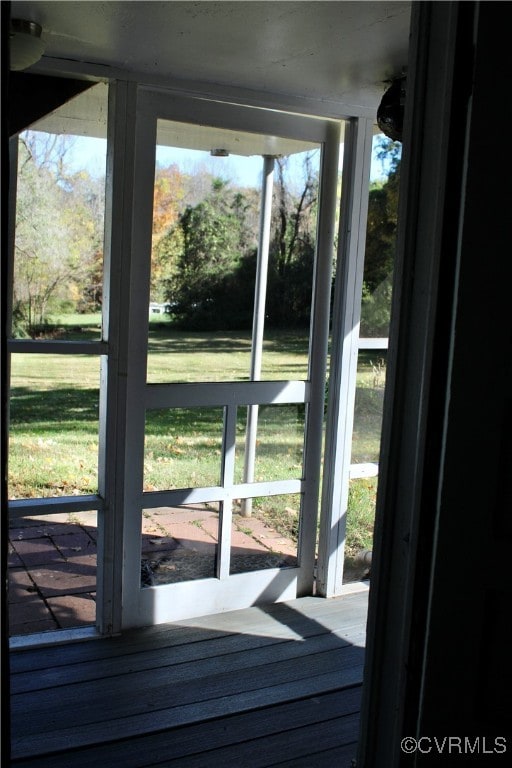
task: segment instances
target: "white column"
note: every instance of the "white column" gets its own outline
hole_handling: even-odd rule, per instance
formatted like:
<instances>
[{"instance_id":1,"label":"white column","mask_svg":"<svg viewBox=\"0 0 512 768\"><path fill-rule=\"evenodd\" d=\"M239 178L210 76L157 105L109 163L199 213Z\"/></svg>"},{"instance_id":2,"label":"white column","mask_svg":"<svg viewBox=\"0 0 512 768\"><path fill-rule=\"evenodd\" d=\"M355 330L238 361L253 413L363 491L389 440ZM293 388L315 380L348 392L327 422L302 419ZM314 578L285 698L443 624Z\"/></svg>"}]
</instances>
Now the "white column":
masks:
<instances>
[{"instance_id":1,"label":"white column","mask_svg":"<svg viewBox=\"0 0 512 768\"><path fill-rule=\"evenodd\" d=\"M253 317L250 381L260 381L261 373L263 337L270 237L272 198L274 166L274 156L264 156L262 191L260 214L259 236ZM244 466L244 483L250 483L254 481L255 453L256 445L258 414L258 405L248 405ZM244 499L242 503L242 514L250 517L252 510L252 499Z\"/></svg>"},{"instance_id":2,"label":"white column","mask_svg":"<svg viewBox=\"0 0 512 768\"><path fill-rule=\"evenodd\" d=\"M301 573L298 585L298 595L312 594L314 584L315 548L316 543L322 451L326 371L328 355L329 327L332 272L335 236L339 154L341 135L341 123L332 121L328 125L322 153L317 240L312 297L308 384L309 394L306 410L306 430L304 447L303 492L299 530L299 556Z\"/></svg>"},{"instance_id":3,"label":"white column","mask_svg":"<svg viewBox=\"0 0 512 768\"><path fill-rule=\"evenodd\" d=\"M108 354L101 357L100 382L99 493L104 500L104 509L98 513L97 625L100 632L108 634L119 632L122 624L123 537L125 533L126 480L134 472L125 450L129 437L127 424L130 417L128 398L128 365L130 354L129 324L131 267L133 164L128 158L133 158L137 89L135 84L117 81L109 85L109 103L104 258L103 338L108 344Z\"/></svg>"},{"instance_id":4,"label":"white column","mask_svg":"<svg viewBox=\"0 0 512 768\"><path fill-rule=\"evenodd\" d=\"M345 537L357 368L360 313L365 247L373 124L370 119L353 118L349 121L345 131L341 210L336 281L334 298L328 404L322 492L321 518L318 553L317 592L323 596L330 597L340 593L342 585Z\"/></svg>"}]
</instances>

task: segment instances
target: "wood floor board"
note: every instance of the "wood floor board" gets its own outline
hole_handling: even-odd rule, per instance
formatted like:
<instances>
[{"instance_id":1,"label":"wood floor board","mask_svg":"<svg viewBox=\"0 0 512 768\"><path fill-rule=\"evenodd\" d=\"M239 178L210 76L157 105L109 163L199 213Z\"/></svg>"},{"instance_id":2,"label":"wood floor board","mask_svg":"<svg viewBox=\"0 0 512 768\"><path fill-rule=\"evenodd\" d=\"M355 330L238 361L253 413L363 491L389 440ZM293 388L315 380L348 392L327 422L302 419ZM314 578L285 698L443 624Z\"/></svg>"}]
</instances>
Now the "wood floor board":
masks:
<instances>
[{"instance_id":1,"label":"wood floor board","mask_svg":"<svg viewBox=\"0 0 512 768\"><path fill-rule=\"evenodd\" d=\"M172 759L169 755L157 763L148 764L147 768L161 767L172 768L206 768L206 766L222 766L222 768L266 768L274 762L285 760L289 761L316 752L316 748L320 743L326 750L352 743L357 737L359 722L358 713L302 726L267 736L262 739L252 739L244 743L198 753L190 756Z\"/></svg>"},{"instance_id":2,"label":"wood floor board","mask_svg":"<svg viewBox=\"0 0 512 768\"><path fill-rule=\"evenodd\" d=\"M357 753L357 736L354 741L348 744L328 750L324 750L282 762L268 764L267 768L353 768Z\"/></svg>"},{"instance_id":3,"label":"wood floor board","mask_svg":"<svg viewBox=\"0 0 512 768\"><path fill-rule=\"evenodd\" d=\"M256 667L267 662L300 656L320 650L339 648L349 645L364 646L364 634L358 626L347 632L324 632L307 637L308 642L279 638L254 635L227 636L204 641L205 647L190 643L184 646L144 651L135 655L123 655L114 659L104 659L39 670L36 677L33 671L17 673L11 677L11 691L12 695L35 692L62 686L64 695L66 686L89 682L100 681L99 685L108 685L107 679L136 672L138 676L154 674L162 683L167 671L175 680L202 677L214 672L218 673L225 669L235 670L250 666Z\"/></svg>"},{"instance_id":4,"label":"wood floor board","mask_svg":"<svg viewBox=\"0 0 512 768\"><path fill-rule=\"evenodd\" d=\"M69 768L71 755L73 768L89 768L93 765L104 765L110 768L138 768L160 762L162 758L172 756L173 760L196 754L202 750L209 751L229 745L235 746L246 741L265 738L284 729L299 728L335 716L340 717L358 712L360 704L360 685L347 690L259 709L249 713L237 714L224 718L160 732L136 738L131 738L60 755L54 755L15 762L16 768L43 768L50 765L54 768Z\"/></svg>"},{"instance_id":5,"label":"wood floor board","mask_svg":"<svg viewBox=\"0 0 512 768\"><path fill-rule=\"evenodd\" d=\"M367 592L332 601L312 598L172 624L129 632L124 637L13 653L24 657L21 663L13 662L12 691L12 754L16 766L64 768L97 764L138 768L167 764L178 767L178 754L192 765L229 765L234 756L243 747L244 760L249 760L252 747L263 755L263 741L271 740L276 764L293 758L284 748L284 733L293 734L297 758L302 760L309 743L316 752L339 751L343 746L335 720L358 723L359 698L363 672ZM354 728L343 736L346 745L354 737ZM170 742L173 756L160 755ZM204 762L206 753L214 751L213 762Z\"/></svg>"},{"instance_id":6,"label":"wood floor board","mask_svg":"<svg viewBox=\"0 0 512 768\"><path fill-rule=\"evenodd\" d=\"M257 657L257 664L250 664L255 655L237 655L237 660L243 668L224 666L218 670L218 658L208 663L208 675L201 674L204 664L190 664L129 674L75 685L60 686L56 689L47 689L11 696L13 716L32 717L38 730L43 731L57 722L66 726L79 717L82 724L103 719L115 711L122 717L165 708L172 702L174 707L263 688L281 683L294 682L320 674L338 672L362 659L362 650L349 645L340 647L338 642L331 642L324 650L323 646L326 641L323 637L320 649L315 645L308 654L306 645L293 646L282 660L273 660L272 653Z\"/></svg>"},{"instance_id":7,"label":"wood floor board","mask_svg":"<svg viewBox=\"0 0 512 768\"><path fill-rule=\"evenodd\" d=\"M81 706L80 691L76 689L76 704L64 709L57 703L38 714L33 712L27 721L22 709L15 713L12 735L14 749L30 749L31 754L52 749L62 740L76 746L110 741L113 730L121 736L145 733L179 724L217 717L280 702L355 685L362 680L363 661L360 649L347 649L349 653L343 658L331 659L317 672L301 663L293 665L300 670L288 669L275 680L267 680L264 687L259 680L236 677L222 681L205 681L205 692L180 690L157 699L153 691L146 691L139 701L132 694L129 707L122 700L123 693L115 694L106 706L101 698ZM30 722L30 736L26 731L26 722ZM357 650L357 654L349 652Z\"/></svg>"},{"instance_id":8,"label":"wood floor board","mask_svg":"<svg viewBox=\"0 0 512 768\"><path fill-rule=\"evenodd\" d=\"M138 653L144 650L173 647L218 637L220 632L226 635L248 634L271 635L281 632L285 637L289 631L300 636L314 620L327 630L338 630L344 627L358 626L368 598L367 591L328 600L321 598L300 598L304 603L299 606L295 601L245 609L173 623L125 631L122 636L67 644L66 653L62 654L60 645L47 645L43 655L40 648L15 651L11 655L11 670L13 674L41 669L103 659L116 658L122 654ZM198 636L198 630L202 630L202 634Z\"/></svg>"}]
</instances>

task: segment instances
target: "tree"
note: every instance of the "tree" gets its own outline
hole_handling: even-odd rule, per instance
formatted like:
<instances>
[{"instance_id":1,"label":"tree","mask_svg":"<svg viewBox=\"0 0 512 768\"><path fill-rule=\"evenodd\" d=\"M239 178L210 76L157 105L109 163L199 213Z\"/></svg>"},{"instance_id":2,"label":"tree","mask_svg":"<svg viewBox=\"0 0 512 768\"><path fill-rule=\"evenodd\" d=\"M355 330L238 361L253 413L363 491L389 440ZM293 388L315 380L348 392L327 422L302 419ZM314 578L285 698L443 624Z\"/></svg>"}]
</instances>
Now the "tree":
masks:
<instances>
[{"instance_id":1,"label":"tree","mask_svg":"<svg viewBox=\"0 0 512 768\"><path fill-rule=\"evenodd\" d=\"M25 329L31 335L38 333L47 320L49 310L59 302L69 302L76 306L86 293L90 277L98 272L98 260L102 260L103 216L103 188L101 183L93 181L87 173L69 174L66 167L66 155L71 143L69 137L29 132L21 135L19 143L19 159L13 289L13 314L16 327Z\"/></svg>"},{"instance_id":2,"label":"tree","mask_svg":"<svg viewBox=\"0 0 512 768\"><path fill-rule=\"evenodd\" d=\"M175 224L162 234L155 249L161 265L159 281L153 288L154 292L160 291L172 306L175 320L179 325L200 329L238 329L251 328L258 235L260 198L258 190L234 188L226 181L213 177L207 194L197 202L185 207ZM309 153L303 157L303 169L300 182L293 184L293 176L286 158L277 158L277 180L274 188L266 315L269 326L308 325L310 312L315 247L318 188L318 172L314 169L314 157ZM189 186L185 177L183 187Z\"/></svg>"},{"instance_id":3,"label":"tree","mask_svg":"<svg viewBox=\"0 0 512 768\"><path fill-rule=\"evenodd\" d=\"M400 168L400 144L384 137L380 142L378 155L388 172L387 180L383 183L374 184L370 190L369 199L361 317L361 336L387 336L388 331L391 303L392 279L396 240L398 197Z\"/></svg>"},{"instance_id":4,"label":"tree","mask_svg":"<svg viewBox=\"0 0 512 768\"><path fill-rule=\"evenodd\" d=\"M205 199L193 206L188 206L179 218L177 226L172 233L173 241L179 248L175 273L168 282L166 298L171 303L178 322L189 327L213 329L217 328L236 327L236 322L247 322L248 312L244 312L244 318L237 317L241 307L248 308L246 291L241 301L237 272L242 265L248 265L245 258L250 240L246 225L246 207L244 195L241 191L230 189L228 182L214 178L210 192Z\"/></svg>"},{"instance_id":5,"label":"tree","mask_svg":"<svg viewBox=\"0 0 512 768\"><path fill-rule=\"evenodd\" d=\"M269 278L267 305L268 323L275 326L304 325L309 324L316 231L316 221L318 194L318 174L313 167L313 159L311 153L306 153L303 163L303 182L294 194L288 174L289 158L276 158L277 174L273 204L273 235L270 251Z\"/></svg>"},{"instance_id":6,"label":"tree","mask_svg":"<svg viewBox=\"0 0 512 768\"><path fill-rule=\"evenodd\" d=\"M103 255L105 190L103 178L92 178L88 172L81 171L67 176L66 203L62 210L62 222L67 234L68 257L72 262L74 269L69 285L70 298L74 302L76 310L80 312L94 312L101 308L103 297Z\"/></svg>"},{"instance_id":7,"label":"tree","mask_svg":"<svg viewBox=\"0 0 512 768\"><path fill-rule=\"evenodd\" d=\"M181 247L180 236L176 237L177 229L175 228L185 194L184 183L184 177L176 164L165 167L157 167L155 177L153 207L153 220L151 266L151 301L162 301L165 297L165 286L175 272L177 256Z\"/></svg>"}]
</instances>

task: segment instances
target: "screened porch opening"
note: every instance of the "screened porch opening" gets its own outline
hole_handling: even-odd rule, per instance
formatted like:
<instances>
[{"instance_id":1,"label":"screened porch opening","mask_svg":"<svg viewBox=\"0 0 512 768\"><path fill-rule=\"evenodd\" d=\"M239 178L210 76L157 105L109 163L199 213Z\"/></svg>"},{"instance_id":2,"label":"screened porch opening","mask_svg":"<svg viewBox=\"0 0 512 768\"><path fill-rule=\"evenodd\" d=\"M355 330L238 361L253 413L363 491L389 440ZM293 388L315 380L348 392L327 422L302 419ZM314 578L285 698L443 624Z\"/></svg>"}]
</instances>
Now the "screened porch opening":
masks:
<instances>
[{"instance_id":1,"label":"screened porch opening","mask_svg":"<svg viewBox=\"0 0 512 768\"><path fill-rule=\"evenodd\" d=\"M322 358L318 315L336 325L336 273L350 254L338 244L343 235L343 188L350 188L356 162L362 191L370 161L369 120L364 147L352 126L326 124L324 137L318 127L285 114L278 135L224 126L217 103L209 121L183 122L183 105L172 120L150 94L139 141L154 163L144 178L148 215L144 242L147 255L147 308L138 308L128 294L135 287L117 284L119 264L130 256L116 252L115 185L120 116L108 102L109 85L100 83L38 122L18 142L17 218L12 271L11 405L10 418L10 605L12 638L83 627L103 632L112 626L113 594L193 582L208 581L297 568L307 561L313 590L326 543L320 519L333 500L319 498L331 467L308 457L309 442L324 443L329 409L341 407L329 388L333 351L329 333L329 357ZM369 577L390 296L389 274L362 275L364 257L359 247L350 343L358 347L358 367L346 380L345 431L353 436L350 453L345 455L342 484L348 497L346 566L343 584ZM140 511L122 511L123 481L113 458L133 420L140 436L131 459L140 465ZM126 396L119 388L125 365L132 369L145 408L115 416L115 400ZM334 260L332 278L317 295L319 257L325 269ZM121 541L132 550L130 577L121 575ZM130 352L132 324L140 341L146 352ZM326 241L326 226L337 233L338 253ZM315 387L318 418L312 427L310 396ZM228 119L228 124L247 120L243 110ZM320 594L336 594L331 588L321 581ZM322 223L327 199L331 224ZM31 227L41 233L40 241L31 240ZM387 182L384 176L373 185L381 190ZM322 175L331 174L329 191ZM336 126L338 138L326 139Z\"/></svg>"}]
</instances>

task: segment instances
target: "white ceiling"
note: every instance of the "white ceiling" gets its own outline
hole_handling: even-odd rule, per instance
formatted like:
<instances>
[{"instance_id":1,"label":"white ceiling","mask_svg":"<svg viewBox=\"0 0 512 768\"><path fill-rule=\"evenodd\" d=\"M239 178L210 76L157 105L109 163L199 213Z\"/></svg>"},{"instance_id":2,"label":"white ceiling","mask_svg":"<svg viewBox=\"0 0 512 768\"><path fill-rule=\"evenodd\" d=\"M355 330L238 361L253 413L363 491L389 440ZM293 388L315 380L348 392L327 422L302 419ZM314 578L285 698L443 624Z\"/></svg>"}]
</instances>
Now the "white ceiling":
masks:
<instances>
[{"instance_id":1,"label":"white ceiling","mask_svg":"<svg viewBox=\"0 0 512 768\"><path fill-rule=\"evenodd\" d=\"M258 2L174 2L128 1L124 2L23 0L11 2L11 17L35 21L42 25L46 51L42 62L33 71L44 71L45 64L55 72L61 62L65 70L71 63L75 71L99 64L143 75L146 81L168 79L170 83L215 84L226 87L316 102L329 102L329 116L344 104L376 110L389 79L402 73L407 64L410 2L365 1L347 2L274 1Z\"/></svg>"}]
</instances>

